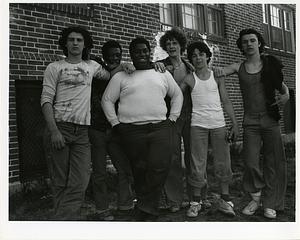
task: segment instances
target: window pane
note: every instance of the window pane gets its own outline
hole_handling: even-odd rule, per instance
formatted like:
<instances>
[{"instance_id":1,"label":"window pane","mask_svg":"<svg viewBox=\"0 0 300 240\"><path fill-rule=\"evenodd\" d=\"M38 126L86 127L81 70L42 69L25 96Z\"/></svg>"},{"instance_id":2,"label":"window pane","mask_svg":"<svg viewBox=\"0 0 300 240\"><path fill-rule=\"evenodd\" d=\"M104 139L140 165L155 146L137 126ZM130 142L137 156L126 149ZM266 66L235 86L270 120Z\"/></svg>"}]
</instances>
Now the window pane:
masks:
<instances>
[{"instance_id":1,"label":"window pane","mask_svg":"<svg viewBox=\"0 0 300 240\"><path fill-rule=\"evenodd\" d=\"M266 6L265 4L262 4L263 18L263 23L266 23L264 24L268 23L268 19L267 15Z\"/></svg>"},{"instance_id":2,"label":"window pane","mask_svg":"<svg viewBox=\"0 0 300 240\"><path fill-rule=\"evenodd\" d=\"M286 47L286 51L292 52L292 37L291 32L285 32Z\"/></svg>"},{"instance_id":3,"label":"window pane","mask_svg":"<svg viewBox=\"0 0 300 240\"><path fill-rule=\"evenodd\" d=\"M290 23L290 13L286 11L283 11L284 15L283 14L284 18L284 26L285 30L291 30Z\"/></svg>"},{"instance_id":4,"label":"window pane","mask_svg":"<svg viewBox=\"0 0 300 240\"><path fill-rule=\"evenodd\" d=\"M264 28L263 37L265 41L266 45L266 46L270 46L270 41L269 36L268 32L269 34L269 28L268 24L263 24L263 30Z\"/></svg>"},{"instance_id":5,"label":"window pane","mask_svg":"<svg viewBox=\"0 0 300 240\"><path fill-rule=\"evenodd\" d=\"M208 17L208 32L211 34L221 35L221 16L220 12L214 9L208 8L208 13L207 11Z\"/></svg>"},{"instance_id":6,"label":"window pane","mask_svg":"<svg viewBox=\"0 0 300 240\"><path fill-rule=\"evenodd\" d=\"M272 26L280 28L281 27L280 18L280 9L274 6L271 6L270 8L271 20L271 24Z\"/></svg>"},{"instance_id":7,"label":"window pane","mask_svg":"<svg viewBox=\"0 0 300 240\"><path fill-rule=\"evenodd\" d=\"M278 28L274 27L272 27L272 32L271 30L272 38L272 47L278 49L283 49L283 43L282 30Z\"/></svg>"},{"instance_id":8,"label":"window pane","mask_svg":"<svg viewBox=\"0 0 300 240\"><path fill-rule=\"evenodd\" d=\"M172 25L173 24L172 19L172 11L171 4L159 4L160 8L160 22L166 24Z\"/></svg>"},{"instance_id":9,"label":"window pane","mask_svg":"<svg viewBox=\"0 0 300 240\"><path fill-rule=\"evenodd\" d=\"M196 9L196 5L192 4L183 4L182 7L182 17L183 27L191 29L198 30L198 16L195 14L197 13Z\"/></svg>"}]
</instances>

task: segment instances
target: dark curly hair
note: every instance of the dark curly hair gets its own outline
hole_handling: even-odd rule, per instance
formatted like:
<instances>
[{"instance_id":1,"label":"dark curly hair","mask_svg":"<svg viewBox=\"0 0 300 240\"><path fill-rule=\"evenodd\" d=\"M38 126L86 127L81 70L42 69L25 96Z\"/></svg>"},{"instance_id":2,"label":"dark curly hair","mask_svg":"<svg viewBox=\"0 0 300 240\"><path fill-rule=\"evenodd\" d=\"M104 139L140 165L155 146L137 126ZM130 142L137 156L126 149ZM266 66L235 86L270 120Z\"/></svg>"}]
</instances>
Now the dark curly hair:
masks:
<instances>
[{"instance_id":1,"label":"dark curly hair","mask_svg":"<svg viewBox=\"0 0 300 240\"><path fill-rule=\"evenodd\" d=\"M257 37L258 41L261 45L259 47L259 51L260 53L264 52L265 42L264 38L262 36L257 30L251 28L240 30L239 37L236 42L237 47L239 48L243 55L244 53L244 52L242 48L242 38L244 35L251 34L255 34Z\"/></svg>"},{"instance_id":2,"label":"dark curly hair","mask_svg":"<svg viewBox=\"0 0 300 240\"><path fill-rule=\"evenodd\" d=\"M133 39L130 44L129 47L129 52L131 57L133 52L133 51L137 44L145 44L151 53L151 49L149 41L142 37L138 37L134 39Z\"/></svg>"},{"instance_id":3,"label":"dark curly hair","mask_svg":"<svg viewBox=\"0 0 300 240\"><path fill-rule=\"evenodd\" d=\"M196 42L194 42L188 45L187 50L187 55L188 59L192 64L192 56L195 49L197 49L201 52L207 53L206 54L206 55L209 59L208 58L207 63L209 63L211 59L212 55L212 54L208 46L204 42L198 41Z\"/></svg>"},{"instance_id":4,"label":"dark curly hair","mask_svg":"<svg viewBox=\"0 0 300 240\"><path fill-rule=\"evenodd\" d=\"M159 42L162 49L166 51L166 43L168 40L172 40L174 39L178 41L180 45L181 49L181 53L183 53L185 51L187 43L187 39L184 33L184 32L177 28L173 28L170 30L166 31L164 35L160 38L160 42Z\"/></svg>"},{"instance_id":5,"label":"dark curly hair","mask_svg":"<svg viewBox=\"0 0 300 240\"><path fill-rule=\"evenodd\" d=\"M59 40L59 45L61 49L62 49L65 56L68 57L68 50L66 46L64 45L66 45L69 34L73 32L82 34L82 35L84 39L84 46L85 46L82 53L82 59L84 60L88 60L90 51L93 47L93 40L90 34L87 30L82 27L78 26L71 26L73 27L69 27L62 30L60 39Z\"/></svg>"},{"instance_id":6,"label":"dark curly hair","mask_svg":"<svg viewBox=\"0 0 300 240\"><path fill-rule=\"evenodd\" d=\"M108 40L110 41L105 42L103 46L102 47L102 55L104 60L107 61L108 59L107 60L108 56L108 50L112 48L119 48L122 54L122 49L120 45L117 41L113 40Z\"/></svg>"}]
</instances>

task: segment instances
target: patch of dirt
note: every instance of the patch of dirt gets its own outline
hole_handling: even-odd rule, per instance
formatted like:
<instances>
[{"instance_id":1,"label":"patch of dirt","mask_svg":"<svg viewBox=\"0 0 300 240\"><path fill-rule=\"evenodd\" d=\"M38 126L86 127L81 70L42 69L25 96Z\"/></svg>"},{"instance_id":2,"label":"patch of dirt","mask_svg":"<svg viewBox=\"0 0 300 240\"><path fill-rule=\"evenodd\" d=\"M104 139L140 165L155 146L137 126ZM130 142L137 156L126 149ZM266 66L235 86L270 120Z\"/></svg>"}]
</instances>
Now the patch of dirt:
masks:
<instances>
[{"instance_id":1,"label":"patch of dirt","mask_svg":"<svg viewBox=\"0 0 300 240\"><path fill-rule=\"evenodd\" d=\"M162 211L160 217L156 220L159 222L204 222L208 221L213 222L272 222L295 222L295 157L287 156L288 172L288 177L287 192L285 198L285 207L284 211L278 212L276 220L270 220L265 218L261 209L257 211L254 216L244 216L241 212L244 206L250 201L249 196L244 193L242 187L243 164L241 158L233 154L232 159L233 181L231 185L231 192L232 200L235 206L236 217L229 217L217 211L216 206L218 186L213 174L212 162L209 158L208 167L208 174L209 188L208 197L213 203L212 208L201 211L198 217L194 218L190 218L186 217L186 208L181 209L179 212L171 213L167 210ZM46 221L50 219L53 213L52 204L52 197L50 189L47 184L40 184L40 186L33 188L25 187L23 192L17 193L9 197L9 221ZM100 221L97 219L93 218L95 207L90 189L88 189L85 203L82 208L82 212L86 217L86 221ZM111 172L108 179L108 184L110 192L111 206L116 207L116 194L115 190L117 182L116 181L115 173ZM115 215L115 221L134 221L131 215L124 216Z\"/></svg>"}]
</instances>

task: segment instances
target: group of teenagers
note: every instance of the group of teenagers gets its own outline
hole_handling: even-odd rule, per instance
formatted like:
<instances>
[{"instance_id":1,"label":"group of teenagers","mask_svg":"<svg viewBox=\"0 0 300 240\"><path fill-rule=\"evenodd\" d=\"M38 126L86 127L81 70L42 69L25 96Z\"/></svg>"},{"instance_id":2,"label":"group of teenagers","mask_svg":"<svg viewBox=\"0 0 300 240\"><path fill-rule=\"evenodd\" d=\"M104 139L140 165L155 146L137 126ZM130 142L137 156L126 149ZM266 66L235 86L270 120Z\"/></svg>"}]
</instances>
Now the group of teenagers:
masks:
<instances>
[{"instance_id":1,"label":"group of teenagers","mask_svg":"<svg viewBox=\"0 0 300 240\"><path fill-rule=\"evenodd\" d=\"M225 86L226 76L237 74L242 95L244 111L243 130L244 189L252 197L249 203L241 212L246 215L252 215L263 206L264 217L275 219L278 211L284 210L284 198L286 190L286 163L279 123L279 105L283 105L289 98L289 91L283 81L282 64L277 58L264 53L265 41L256 29L241 29L236 44L246 59L227 66L210 69L209 64L213 53L204 41L194 41L187 46L187 38L181 30L174 28L165 32L160 39L160 46L168 53L168 58L155 62L151 62L151 50L149 41L142 37L134 38L129 45L129 51L132 63L122 62L122 49L119 43L113 40L107 41L102 47L102 58L90 54L94 44L90 33L82 27L73 26L63 29L58 43L66 58L49 64L45 70L41 98L42 111L46 122L45 141L51 149L48 163L54 202L54 213L53 220L82 220L81 209L90 180L96 208L95 212L100 220L114 220L114 213L110 205L111 200L107 187L107 153L116 169L118 181L117 192L117 200L118 214L130 212L136 221L155 221L164 208L174 213L185 207L187 217L197 217L201 209L212 207L207 195L209 184L207 180L207 158L209 145L211 145L215 177L218 181L220 190L217 202L217 209L227 215L236 216L229 187L232 179L230 152L230 142L237 140L239 133L239 127ZM225 121L224 111L229 115L232 125L229 131ZM184 160L182 160L182 138L184 149ZM184 197L184 185L188 198L188 202ZM187 49L187 60L183 56ZM261 160L261 147L263 155Z\"/></svg>"}]
</instances>

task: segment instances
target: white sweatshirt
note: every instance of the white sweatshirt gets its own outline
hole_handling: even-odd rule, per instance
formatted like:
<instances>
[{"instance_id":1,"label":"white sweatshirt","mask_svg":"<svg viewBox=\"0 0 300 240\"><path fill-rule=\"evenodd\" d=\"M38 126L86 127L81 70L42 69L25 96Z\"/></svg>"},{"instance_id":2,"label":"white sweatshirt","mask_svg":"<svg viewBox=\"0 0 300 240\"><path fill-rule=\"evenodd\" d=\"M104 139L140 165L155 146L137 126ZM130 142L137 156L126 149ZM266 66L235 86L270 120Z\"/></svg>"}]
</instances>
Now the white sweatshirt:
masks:
<instances>
[{"instance_id":1,"label":"white sweatshirt","mask_svg":"<svg viewBox=\"0 0 300 240\"><path fill-rule=\"evenodd\" d=\"M114 75L110 81L106 89L102 98L102 107L107 118L110 123L113 126L121 122L121 123L144 124L152 122L158 122L166 119L167 108L164 99L167 94L171 99L171 109L169 118L174 121L179 117L181 111L183 99L182 93L180 89L170 73L166 71L165 73L156 72L153 68L148 70L136 70L133 74L128 74L122 71ZM118 112L118 116L117 116L114 103L119 99Z\"/></svg>"}]
</instances>

